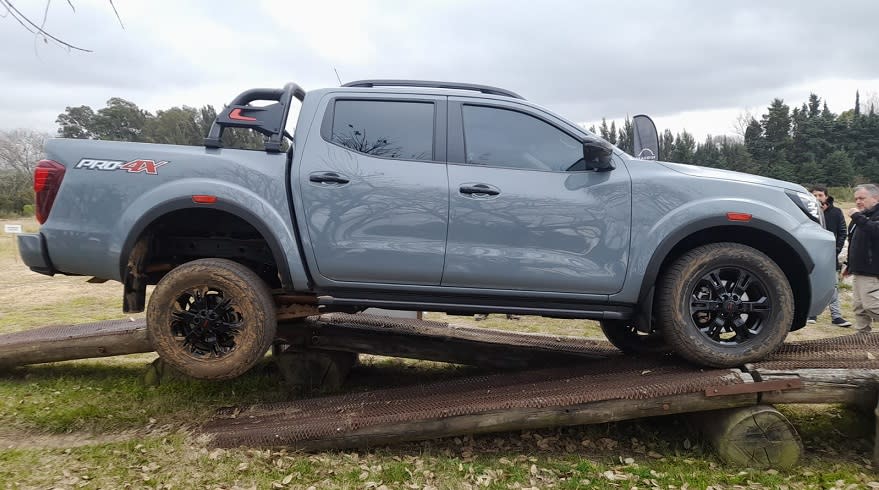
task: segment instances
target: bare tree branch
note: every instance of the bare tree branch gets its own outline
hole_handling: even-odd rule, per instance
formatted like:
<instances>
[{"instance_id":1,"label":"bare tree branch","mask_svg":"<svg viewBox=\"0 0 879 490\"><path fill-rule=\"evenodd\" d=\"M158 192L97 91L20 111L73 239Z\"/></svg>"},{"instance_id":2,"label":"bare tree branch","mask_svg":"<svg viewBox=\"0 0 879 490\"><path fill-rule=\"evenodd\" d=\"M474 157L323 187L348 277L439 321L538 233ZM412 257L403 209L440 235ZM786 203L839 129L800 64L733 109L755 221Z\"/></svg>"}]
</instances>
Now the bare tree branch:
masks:
<instances>
[{"instance_id":1,"label":"bare tree branch","mask_svg":"<svg viewBox=\"0 0 879 490\"><path fill-rule=\"evenodd\" d=\"M72 0L67 0L68 3L74 13L76 12L75 8L72 2Z\"/></svg>"},{"instance_id":2,"label":"bare tree branch","mask_svg":"<svg viewBox=\"0 0 879 490\"><path fill-rule=\"evenodd\" d=\"M122 28L125 29L124 25L118 12L116 8L113 0L109 0L109 2Z\"/></svg>"},{"instance_id":3,"label":"bare tree branch","mask_svg":"<svg viewBox=\"0 0 879 490\"><path fill-rule=\"evenodd\" d=\"M79 47L58 38L54 36L33 22L26 16L19 11L11 2L11 0L0 0L0 5L3 5L16 21L18 21L25 29L34 34L43 36L45 41L47 38L52 40L60 45L74 50L86 52L93 52L91 50Z\"/></svg>"}]
</instances>

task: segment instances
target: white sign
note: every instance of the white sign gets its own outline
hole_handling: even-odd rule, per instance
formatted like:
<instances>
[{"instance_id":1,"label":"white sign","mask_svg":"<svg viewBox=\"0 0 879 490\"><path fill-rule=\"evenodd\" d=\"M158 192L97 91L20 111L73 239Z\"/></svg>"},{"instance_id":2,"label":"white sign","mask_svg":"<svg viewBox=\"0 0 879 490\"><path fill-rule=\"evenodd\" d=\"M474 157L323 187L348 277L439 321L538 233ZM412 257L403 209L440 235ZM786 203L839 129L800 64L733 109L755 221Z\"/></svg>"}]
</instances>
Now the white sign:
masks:
<instances>
[{"instance_id":1,"label":"white sign","mask_svg":"<svg viewBox=\"0 0 879 490\"><path fill-rule=\"evenodd\" d=\"M5 224L4 227L4 233L20 234L23 232L22 229L22 225L18 224Z\"/></svg>"}]
</instances>

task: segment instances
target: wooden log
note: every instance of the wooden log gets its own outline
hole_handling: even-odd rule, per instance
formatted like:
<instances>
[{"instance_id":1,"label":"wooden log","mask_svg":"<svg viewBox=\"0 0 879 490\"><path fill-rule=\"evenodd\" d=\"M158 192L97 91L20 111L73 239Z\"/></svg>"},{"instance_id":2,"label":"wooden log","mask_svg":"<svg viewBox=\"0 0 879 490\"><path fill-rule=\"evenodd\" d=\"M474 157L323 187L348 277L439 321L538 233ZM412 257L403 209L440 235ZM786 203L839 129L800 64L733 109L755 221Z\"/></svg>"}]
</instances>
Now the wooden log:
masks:
<instances>
[{"instance_id":1,"label":"wooden log","mask_svg":"<svg viewBox=\"0 0 879 490\"><path fill-rule=\"evenodd\" d=\"M757 405L755 406L734 408L697 414L692 420L711 443L723 461L730 464L755 468L791 468L797 463L803 452L802 442L794 427L785 416L769 405Z\"/></svg>"},{"instance_id":2,"label":"wooden log","mask_svg":"<svg viewBox=\"0 0 879 490\"><path fill-rule=\"evenodd\" d=\"M759 380L766 381L781 379L799 378L803 384L803 388L798 390L791 390L764 393L761 398L761 402L769 404L814 403L836 403L853 405L871 411L876 407L877 393L879 386L879 370L871 369L819 369L773 370L756 369L752 371Z\"/></svg>"},{"instance_id":3,"label":"wooden log","mask_svg":"<svg viewBox=\"0 0 879 490\"><path fill-rule=\"evenodd\" d=\"M351 369L358 362L358 354L350 352L332 351L325 351L314 349L291 349L282 351L273 350L273 358L288 390L291 394L298 395L338 391L344 383Z\"/></svg>"},{"instance_id":4,"label":"wooden log","mask_svg":"<svg viewBox=\"0 0 879 490\"><path fill-rule=\"evenodd\" d=\"M349 432L343 432L334 437L286 443L281 439L277 440L279 447L293 446L306 451L314 451L343 448L369 447L416 440L424 440L471 434L538 429L550 427L603 423L639 418L753 405L757 402L757 394L746 394L706 398L702 392L642 400L611 400L578 405L559 407L516 409L473 415L460 416L429 420L420 420L365 428Z\"/></svg>"},{"instance_id":5,"label":"wooden log","mask_svg":"<svg viewBox=\"0 0 879 490\"><path fill-rule=\"evenodd\" d=\"M129 322L128 320L114 321L91 324L75 325L67 327L47 327L0 336L0 368L31 364L149 352L154 351L148 339L144 321Z\"/></svg>"}]
</instances>

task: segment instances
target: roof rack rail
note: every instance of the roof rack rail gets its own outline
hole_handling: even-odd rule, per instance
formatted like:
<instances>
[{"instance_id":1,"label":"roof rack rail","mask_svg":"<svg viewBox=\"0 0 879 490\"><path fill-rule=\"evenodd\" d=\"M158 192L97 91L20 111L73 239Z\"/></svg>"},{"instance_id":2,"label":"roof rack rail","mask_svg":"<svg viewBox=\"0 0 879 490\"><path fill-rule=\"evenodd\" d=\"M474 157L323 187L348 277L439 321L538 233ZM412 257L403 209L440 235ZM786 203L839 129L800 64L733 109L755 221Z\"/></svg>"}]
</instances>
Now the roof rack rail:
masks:
<instances>
[{"instance_id":1,"label":"roof rack rail","mask_svg":"<svg viewBox=\"0 0 879 490\"><path fill-rule=\"evenodd\" d=\"M468 90L481 92L487 94L505 96L525 100L523 97L511 91L501 88L483 85L463 83L434 81L414 80L377 79L375 80L359 80L343 84L342 87L367 87L390 86L413 87L434 88Z\"/></svg>"},{"instance_id":2,"label":"roof rack rail","mask_svg":"<svg viewBox=\"0 0 879 490\"><path fill-rule=\"evenodd\" d=\"M304 100L306 93L300 86L294 83L289 83L280 89L252 89L241 93L233 100L231 104L223 108L217 115L204 142L204 146L211 148L222 148L221 140L224 130L230 127L251 129L259 132L266 136L265 149L270 152L279 152L281 148L281 143L285 130L289 107L294 96L300 101ZM249 104L256 101L272 101L276 103L265 106L253 106Z\"/></svg>"}]
</instances>

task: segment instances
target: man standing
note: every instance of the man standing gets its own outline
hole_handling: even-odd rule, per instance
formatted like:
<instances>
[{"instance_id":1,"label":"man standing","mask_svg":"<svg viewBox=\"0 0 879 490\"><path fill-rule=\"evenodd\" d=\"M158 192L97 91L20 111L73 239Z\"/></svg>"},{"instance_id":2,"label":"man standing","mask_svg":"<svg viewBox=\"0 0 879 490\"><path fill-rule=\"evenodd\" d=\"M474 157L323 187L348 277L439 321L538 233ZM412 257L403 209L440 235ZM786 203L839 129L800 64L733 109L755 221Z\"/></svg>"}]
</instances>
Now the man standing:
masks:
<instances>
[{"instance_id":1,"label":"man standing","mask_svg":"<svg viewBox=\"0 0 879 490\"><path fill-rule=\"evenodd\" d=\"M827 188L823 186L814 186L810 191L819 201L823 210L825 221L825 227L834 233L836 239L837 271L841 269L838 257L844 245L847 235L846 226L842 210L833 205L834 201L833 197L829 195ZM833 325L841 327L849 327L853 324L842 317L837 286L834 291L829 307L831 315L831 321ZM816 322L816 317L810 317L807 322L812 323Z\"/></svg>"},{"instance_id":2,"label":"man standing","mask_svg":"<svg viewBox=\"0 0 879 490\"><path fill-rule=\"evenodd\" d=\"M856 207L848 211L851 221L849 228L849 248L847 264L842 274L851 274L853 278L853 308L855 316L855 327L861 332L870 332L872 320L879 320L879 211L876 206L879 202L879 187L872 184L856 186L854 195Z\"/></svg>"}]
</instances>

